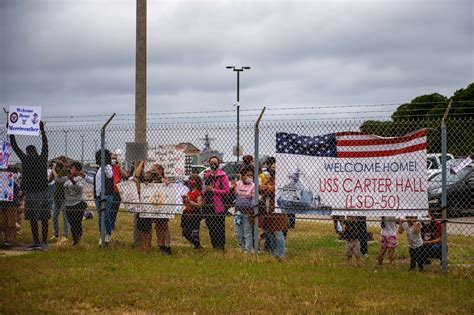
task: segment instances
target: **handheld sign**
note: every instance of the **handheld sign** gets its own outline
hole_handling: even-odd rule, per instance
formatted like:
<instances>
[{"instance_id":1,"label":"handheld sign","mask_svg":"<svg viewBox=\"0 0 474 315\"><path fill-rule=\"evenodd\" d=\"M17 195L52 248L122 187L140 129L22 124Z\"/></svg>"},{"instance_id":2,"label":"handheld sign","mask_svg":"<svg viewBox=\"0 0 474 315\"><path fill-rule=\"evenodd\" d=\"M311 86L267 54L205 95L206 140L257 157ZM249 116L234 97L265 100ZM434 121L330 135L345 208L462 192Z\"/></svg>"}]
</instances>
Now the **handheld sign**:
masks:
<instances>
[{"instance_id":1,"label":"handheld sign","mask_svg":"<svg viewBox=\"0 0 474 315\"><path fill-rule=\"evenodd\" d=\"M10 106L8 116L8 134L21 135L38 136L40 131L41 111L41 107L33 106Z\"/></svg>"}]
</instances>

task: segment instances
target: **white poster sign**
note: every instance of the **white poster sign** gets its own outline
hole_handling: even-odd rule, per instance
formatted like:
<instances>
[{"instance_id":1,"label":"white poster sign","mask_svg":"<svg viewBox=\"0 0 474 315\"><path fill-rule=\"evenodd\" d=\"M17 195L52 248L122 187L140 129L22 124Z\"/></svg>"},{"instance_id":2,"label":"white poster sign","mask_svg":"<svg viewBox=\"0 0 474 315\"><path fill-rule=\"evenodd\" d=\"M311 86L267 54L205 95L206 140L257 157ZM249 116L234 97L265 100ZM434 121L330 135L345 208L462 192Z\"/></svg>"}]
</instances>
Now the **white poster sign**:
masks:
<instances>
[{"instance_id":1,"label":"white poster sign","mask_svg":"<svg viewBox=\"0 0 474 315\"><path fill-rule=\"evenodd\" d=\"M147 154L147 160L145 166L145 171L149 170L153 164L159 164L163 166L165 171L165 177L179 178L185 176L185 165L186 157L183 148L179 146L175 145L153 145L149 146Z\"/></svg>"},{"instance_id":2,"label":"white poster sign","mask_svg":"<svg viewBox=\"0 0 474 315\"><path fill-rule=\"evenodd\" d=\"M139 203L140 201L136 182L132 180L126 180L128 181L123 181L117 184L117 187L119 191L122 202L124 204L126 211L132 213L136 213L140 212L140 207Z\"/></svg>"},{"instance_id":3,"label":"white poster sign","mask_svg":"<svg viewBox=\"0 0 474 315\"><path fill-rule=\"evenodd\" d=\"M385 138L354 132L346 132L317 136L306 136L284 133L277 133L276 176L276 197L277 211L305 214L349 215L372 216L388 216L425 215L428 208L426 169L426 131L422 130L412 134L395 138Z\"/></svg>"},{"instance_id":4,"label":"white poster sign","mask_svg":"<svg viewBox=\"0 0 474 315\"><path fill-rule=\"evenodd\" d=\"M41 111L41 107L35 106L10 106L8 116L8 134L38 136L40 131Z\"/></svg>"},{"instance_id":5,"label":"white poster sign","mask_svg":"<svg viewBox=\"0 0 474 315\"><path fill-rule=\"evenodd\" d=\"M140 200L142 203L140 209L140 218L156 218L173 219L176 213L176 185L169 185L154 183L149 184L141 184Z\"/></svg>"}]
</instances>

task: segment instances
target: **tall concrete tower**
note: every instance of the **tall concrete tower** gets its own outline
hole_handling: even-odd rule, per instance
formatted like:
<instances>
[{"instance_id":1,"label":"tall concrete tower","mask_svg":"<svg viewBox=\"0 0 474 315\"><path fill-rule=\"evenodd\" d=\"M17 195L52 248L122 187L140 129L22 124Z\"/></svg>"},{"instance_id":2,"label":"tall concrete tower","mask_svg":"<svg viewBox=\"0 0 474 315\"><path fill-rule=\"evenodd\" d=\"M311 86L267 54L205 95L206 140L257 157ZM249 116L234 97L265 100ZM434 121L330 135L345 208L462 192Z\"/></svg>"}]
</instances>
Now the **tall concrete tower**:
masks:
<instances>
[{"instance_id":1,"label":"tall concrete tower","mask_svg":"<svg viewBox=\"0 0 474 315\"><path fill-rule=\"evenodd\" d=\"M143 144L147 142L146 124L147 106L147 0L137 0L136 13L136 62L135 95L135 142Z\"/></svg>"}]
</instances>

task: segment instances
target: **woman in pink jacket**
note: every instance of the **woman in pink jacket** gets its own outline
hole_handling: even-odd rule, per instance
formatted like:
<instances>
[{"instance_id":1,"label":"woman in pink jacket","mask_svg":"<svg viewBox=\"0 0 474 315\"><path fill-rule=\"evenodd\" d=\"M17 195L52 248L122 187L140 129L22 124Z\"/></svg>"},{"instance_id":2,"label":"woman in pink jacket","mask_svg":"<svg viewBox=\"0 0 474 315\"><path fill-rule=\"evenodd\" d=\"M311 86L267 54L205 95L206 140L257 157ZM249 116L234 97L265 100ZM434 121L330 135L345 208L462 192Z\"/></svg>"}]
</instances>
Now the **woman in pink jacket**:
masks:
<instances>
[{"instance_id":1,"label":"woman in pink jacket","mask_svg":"<svg viewBox=\"0 0 474 315\"><path fill-rule=\"evenodd\" d=\"M213 249L225 250L225 213L226 205L224 205L224 197L228 195L230 190L229 185L229 180L227 174L219 168L220 161L216 156L209 158L210 170L204 174L204 185L203 189L204 195L204 205L203 207L206 224L208 228Z\"/></svg>"}]
</instances>

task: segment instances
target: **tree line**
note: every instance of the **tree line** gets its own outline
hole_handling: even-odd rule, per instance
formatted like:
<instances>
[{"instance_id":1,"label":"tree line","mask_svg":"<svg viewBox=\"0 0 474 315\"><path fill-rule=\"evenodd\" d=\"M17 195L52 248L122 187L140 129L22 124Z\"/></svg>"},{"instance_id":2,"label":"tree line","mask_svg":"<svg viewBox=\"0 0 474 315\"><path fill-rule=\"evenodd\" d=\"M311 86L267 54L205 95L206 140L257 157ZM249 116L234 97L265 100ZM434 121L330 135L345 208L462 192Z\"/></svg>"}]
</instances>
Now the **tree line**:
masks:
<instances>
[{"instance_id":1,"label":"tree line","mask_svg":"<svg viewBox=\"0 0 474 315\"><path fill-rule=\"evenodd\" d=\"M441 120L450 101L454 101L448 117L447 126L448 152L458 156L463 156L472 155L474 151L474 83L470 83L466 88L462 88L458 90L450 97L436 93L418 96L413 99L408 103L403 104L398 107L391 116L391 119L386 121L374 120L368 120L363 123L359 129L363 132L388 137L400 136L424 128L428 128L428 152L433 153L441 152Z\"/></svg>"}]
</instances>

